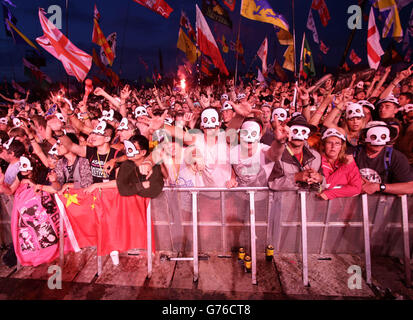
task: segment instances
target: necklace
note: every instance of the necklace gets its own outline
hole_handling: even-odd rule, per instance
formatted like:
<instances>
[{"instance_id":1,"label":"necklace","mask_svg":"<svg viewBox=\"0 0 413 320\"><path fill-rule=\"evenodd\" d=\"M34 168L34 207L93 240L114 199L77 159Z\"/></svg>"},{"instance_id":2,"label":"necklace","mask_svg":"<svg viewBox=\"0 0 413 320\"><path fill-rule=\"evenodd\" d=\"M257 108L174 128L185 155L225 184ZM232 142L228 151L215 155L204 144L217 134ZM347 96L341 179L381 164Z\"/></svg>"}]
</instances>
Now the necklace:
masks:
<instances>
[{"instance_id":1,"label":"necklace","mask_svg":"<svg viewBox=\"0 0 413 320\"><path fill-rule=\"evenodd\" d=\"M103 167L101 166L100 161L101 163L100 158L98 152L97 153L98 164L101 170L103 177L104 178L108 178L108 176L104 170L103 169L104 165L106 164L108 157L110 153L110 149L109 151L106 155L105 161L104 162Z\"/></svg>"}]
</instances>

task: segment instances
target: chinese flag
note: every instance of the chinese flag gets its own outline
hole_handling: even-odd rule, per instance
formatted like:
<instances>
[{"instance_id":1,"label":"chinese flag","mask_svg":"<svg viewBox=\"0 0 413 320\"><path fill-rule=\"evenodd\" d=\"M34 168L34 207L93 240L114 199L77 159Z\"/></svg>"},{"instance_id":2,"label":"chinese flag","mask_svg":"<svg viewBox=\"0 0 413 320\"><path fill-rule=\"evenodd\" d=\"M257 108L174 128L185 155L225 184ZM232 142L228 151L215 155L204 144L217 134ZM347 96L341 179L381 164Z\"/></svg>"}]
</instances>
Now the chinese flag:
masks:
<instances>
[{"instance_id":1,"label":"chinese flag","mask_svg":"<svg viewBox=\"0 0 413 320\"><path fill-rule=\"evenodd\" d=\"M59 196L65 206L66 212L72 226L73 231L80 248L91 246L97 246L97 253L99 256L106 255L115 250L122 252L135 248L147 249L146 212L150 199L137 196L121 196L116 188L111 189L96 190L89 194L84 193L82 189L70 189L68 193ZM154 251L154 234L152 231L152 246Z\"/></svg>"}]
</instances>

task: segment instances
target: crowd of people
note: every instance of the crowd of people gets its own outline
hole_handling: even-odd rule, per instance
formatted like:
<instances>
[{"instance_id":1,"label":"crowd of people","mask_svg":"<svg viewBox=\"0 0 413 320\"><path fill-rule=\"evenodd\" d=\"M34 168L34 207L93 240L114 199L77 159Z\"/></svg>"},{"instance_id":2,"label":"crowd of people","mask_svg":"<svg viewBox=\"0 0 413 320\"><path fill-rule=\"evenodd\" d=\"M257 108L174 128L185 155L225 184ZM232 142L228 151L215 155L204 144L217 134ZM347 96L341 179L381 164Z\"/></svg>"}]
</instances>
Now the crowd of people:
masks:
<instances>
[{"instance_id":1,"label":"crowd of people","mask_svg":"<svg viewBox=\"0 0 413 320\"><path fill-rule=\"evenodd\" d=\"M412 66L390 78L390 68L363 82L354 75L348 87L334 93L333 79L329 78L321 85L311 86L306 83L280 82L260 83L256 81L234 85L234 80L218 80L209 85L190 84L177 90L166 85L138 89L125 84L117 95L104 88L87 86L83 96L69 97L63 88L51 92L46 100L32 101L29 91L24 99L17 93L11 98L1 94L4 104L0 111L0 194L17 197L20 189L33 188L36 192L61 193L74 188L90 193L97 189L116 188L122 196L158 197L164 187L267 187L272 191L307 189L316 193L320 201L366 193L413 194L413 74Z\"/></svg>"}]
</instances>

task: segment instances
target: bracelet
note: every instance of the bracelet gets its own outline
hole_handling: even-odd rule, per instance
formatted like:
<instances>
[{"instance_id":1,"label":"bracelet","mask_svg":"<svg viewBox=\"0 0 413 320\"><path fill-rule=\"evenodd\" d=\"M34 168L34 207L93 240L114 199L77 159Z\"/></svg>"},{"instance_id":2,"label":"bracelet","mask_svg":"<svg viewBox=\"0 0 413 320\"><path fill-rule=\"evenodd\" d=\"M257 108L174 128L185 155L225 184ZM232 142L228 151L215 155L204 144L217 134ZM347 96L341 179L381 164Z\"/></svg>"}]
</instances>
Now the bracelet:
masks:
<instances>
[{"instance_id":1,"label":"bracelet","mask_svg":"<svg viewBox=\"0 0 413 320\"><path fill-rule=\"evenodd\" d=\"M56 137L59 138L65 135L63 132L61 135L59 135L55 134Z\"/></svg>"},{"instance_id":2,"label":"bracelet","mask_svg":"<svg viewBox=\"0 0 413 320\"><path fill-rule=\"evenodd\" d=\"M67 115L69 117L74 115L75 113L73 111L72 113L69 114L68 112Z\"/></svg>"}]
</instances>

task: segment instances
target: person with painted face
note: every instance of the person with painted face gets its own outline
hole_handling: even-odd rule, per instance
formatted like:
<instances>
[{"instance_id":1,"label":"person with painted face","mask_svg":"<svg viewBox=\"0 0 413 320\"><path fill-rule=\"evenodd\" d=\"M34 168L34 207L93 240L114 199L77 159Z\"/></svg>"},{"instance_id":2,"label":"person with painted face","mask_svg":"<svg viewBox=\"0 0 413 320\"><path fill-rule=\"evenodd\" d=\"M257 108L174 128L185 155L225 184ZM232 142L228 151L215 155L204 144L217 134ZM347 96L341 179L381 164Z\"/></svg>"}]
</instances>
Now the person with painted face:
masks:
<instances>
[{"instance_id":1,"label":"person with painted face","mask_svg":"<svg viewBox=\"0 0 413 320\"><path fill-rule=\"evenodd\" d=\"M300 114L291 119L287 124L290 131L290 137L283 152L280 160L275 162L274 166L270 175L268 184L270 189L275 190L295 190L303 188L320 191L325 185L325 180L322 174L321 161L321 156L317 151L309 147L306 143L310 133L316 131L316 127L312 125L308 124L307 120Z\"/></svg>"},{"instance_id":2,"label":"person with painted face","mask_svg":"<svg viewBox=\"0 0 413 320\"><path fill-rule=\"evenodd\" d=\"M390 144L397 134L397 130L393 127L381 121L372 121L367 124L360 137L363 142L363 146L358 148L355 152L355 159L363 179L362 193L372 194L378 192L394 194L404 194L413 192L413 173L410 169L410 166L407 157L399 151L394 149Z\"/></svg>"},{"instance_id":3,"label":"person with painted face","mask_svg":"<svg viewBox=\"0 0 413 320\"><path fill-rule=\"evenodd\" d=\"M361 193L362 180L356 163L352 155L346 155L346 139L342 131L333 128L329 128L323 133L321 143L321 148L320 152L322 157L322 166L323 174L326 180L326 189L319 193L320 198L327 200L342 197L351 197Z\"/></svg>"}]
</instances>

